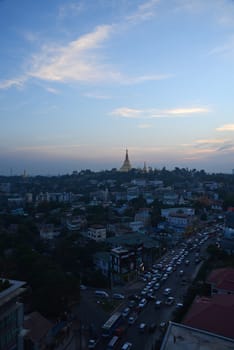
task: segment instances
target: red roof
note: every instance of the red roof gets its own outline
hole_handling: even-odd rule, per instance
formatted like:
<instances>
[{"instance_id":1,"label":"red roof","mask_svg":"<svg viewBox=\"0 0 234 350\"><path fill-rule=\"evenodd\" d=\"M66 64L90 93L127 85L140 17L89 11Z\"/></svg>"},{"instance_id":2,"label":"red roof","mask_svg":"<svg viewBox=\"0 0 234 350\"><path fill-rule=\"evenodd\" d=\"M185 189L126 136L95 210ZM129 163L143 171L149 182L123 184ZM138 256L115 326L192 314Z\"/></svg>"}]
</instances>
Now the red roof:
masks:
<instances>
[{"instance_id":1,"label":"red roof","mask_svg":"<svg viewBox=\"0 0 234 350\"><path fill-rule=\"evenodd\" d=\"M212 271L210 275L209 275L207 279L207 283L213 284L217 289L221 289L229 291L234 292L234 269L232 268L220 268L222 269L217 269Z\"/></svg>"},{"instance_id":2,"label":"red roof","mask_svg":"<svg viewBox=\"0 0 234 350\"><path fill-rule=\"evenodd\" d=\"M188 326L204 330L209 332L214 333L230 338L234 338L234 295L215 295L213 298L201 297L196 298L188 312L185 317L182 323Z\"/></svg>"},{"instance_id":3,"label":"red roof","mask_svg":"<svg viewBox=\"0 0 234 350\"><path fill-rule=\"evenodd\" d=\"M26 315L24 321L24 328L28 330L29 332L27 335L28 339L29 338L34 342L38 342L44 339L49 331L52 327L52 323L45 318L39 313L35 311L30 314Z\"/></svg>"}]
</instances>

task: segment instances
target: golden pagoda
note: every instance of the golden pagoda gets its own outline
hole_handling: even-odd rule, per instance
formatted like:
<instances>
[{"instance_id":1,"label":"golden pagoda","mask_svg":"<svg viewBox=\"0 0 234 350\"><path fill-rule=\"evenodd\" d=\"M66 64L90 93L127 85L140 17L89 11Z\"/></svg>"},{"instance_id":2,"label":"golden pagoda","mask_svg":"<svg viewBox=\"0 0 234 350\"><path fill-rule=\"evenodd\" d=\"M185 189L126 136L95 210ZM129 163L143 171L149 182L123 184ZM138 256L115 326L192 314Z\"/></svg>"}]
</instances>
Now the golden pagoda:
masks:
<instances>
[{"instance_id":1,"label":"golden pagoda","mask_svg":"<svg viewBox=\"0 0 234 350\"><path fill-rule=\"evenodd\" d=\"M128 154L128 150L126 148L126 154L125 159L122 166L121 167L119 171L122 172L127 172L131 170L131 164L129 160Z\"/></svg>"}]
</instances>

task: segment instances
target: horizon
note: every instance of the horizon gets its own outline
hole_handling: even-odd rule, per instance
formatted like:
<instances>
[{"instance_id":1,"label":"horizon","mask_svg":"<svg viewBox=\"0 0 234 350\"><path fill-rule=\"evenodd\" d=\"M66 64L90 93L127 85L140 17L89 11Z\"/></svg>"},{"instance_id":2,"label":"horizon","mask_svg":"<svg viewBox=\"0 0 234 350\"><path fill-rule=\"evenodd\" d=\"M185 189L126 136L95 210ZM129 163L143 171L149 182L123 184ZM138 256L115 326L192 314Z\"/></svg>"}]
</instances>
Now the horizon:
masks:
<instances>
[{"instance_id":1,"label":"horizon","mask_svg":"<svg viewBox=\"0 0 234 350\"><path fill-rule=\"evenodd\" d=\"M231 173L234 166L233 82L231 78L234 71L234 1L227 0L173 0L168 4L161 0L121 0L117 1L101 0L53 0L39 4L28 0L21 0L19 4L9 0L0 1L1 44L0 105L1 124L0 135L0 174L21 173L25 170L30 174L66 173L86 168L98 170L121 167L127 147L132 165L137 168L145 163L152 168L194 168L213 173Z\"/></svg>"}]
</instances>

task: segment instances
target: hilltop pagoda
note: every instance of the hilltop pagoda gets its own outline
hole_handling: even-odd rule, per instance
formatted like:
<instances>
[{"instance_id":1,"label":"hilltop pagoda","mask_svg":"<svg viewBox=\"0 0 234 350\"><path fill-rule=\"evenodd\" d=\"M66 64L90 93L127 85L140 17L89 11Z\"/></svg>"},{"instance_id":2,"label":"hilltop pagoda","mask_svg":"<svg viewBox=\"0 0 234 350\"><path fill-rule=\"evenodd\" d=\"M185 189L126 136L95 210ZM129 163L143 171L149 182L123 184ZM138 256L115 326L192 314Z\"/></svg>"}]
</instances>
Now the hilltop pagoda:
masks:
<instances>
[{"instance_id":1,"label":"hilltop pagoda","mask_svg":"<svg viewBox=\"0 0 234 350\"><path fill-rule=\"evenodd\" d=\"M119 171L122 172L127 172L131 170L131 164L129 160L128 154L128 150L126 148L126 154L125 159L122 166L121 167Z\"/></svg>"}]
</instances>

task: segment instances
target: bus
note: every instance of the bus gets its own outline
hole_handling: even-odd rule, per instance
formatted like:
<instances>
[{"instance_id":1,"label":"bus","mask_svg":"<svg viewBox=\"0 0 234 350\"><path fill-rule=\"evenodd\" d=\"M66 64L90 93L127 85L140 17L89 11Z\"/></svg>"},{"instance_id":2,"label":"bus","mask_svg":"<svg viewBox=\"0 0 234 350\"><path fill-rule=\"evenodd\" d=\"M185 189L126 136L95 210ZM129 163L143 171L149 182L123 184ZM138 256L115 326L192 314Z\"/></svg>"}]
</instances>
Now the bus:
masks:
<instances>
[{"instance_id":1,"label":"bus","mask_svg":"<svg viewBox=\"0 0 234 350\"><path fill-rule=\"evenodd\" d=\"M122 321L122 314L119 312L115 312L115 313L111 315L109 319L106 321L102 327L102 336L104 337L108 337L112 336L114 332L119 325Z\"/></svg>"}]
</instances>

